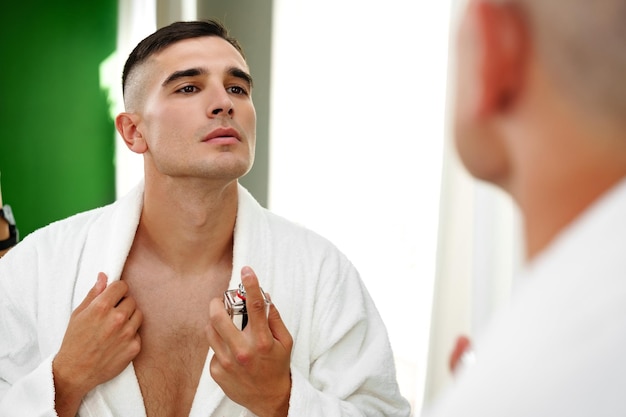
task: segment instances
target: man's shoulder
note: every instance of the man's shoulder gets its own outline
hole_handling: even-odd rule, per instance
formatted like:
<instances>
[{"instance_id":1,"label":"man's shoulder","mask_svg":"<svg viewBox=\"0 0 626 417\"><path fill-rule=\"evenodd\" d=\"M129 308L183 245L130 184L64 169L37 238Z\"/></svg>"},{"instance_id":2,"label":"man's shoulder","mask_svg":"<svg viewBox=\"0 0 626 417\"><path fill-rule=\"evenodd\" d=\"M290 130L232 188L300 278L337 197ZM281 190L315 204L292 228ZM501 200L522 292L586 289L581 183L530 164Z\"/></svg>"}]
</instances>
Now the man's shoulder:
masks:
<instances>
[{"instance_id":1,"label":"man's shoulder","mask_svg":"<svg viewBox=\"0 0 626 417\"><path fill-rule=\"evenodd\" d=\"M112 205L110 205L90 209L73 214L61 219L54 221L38 230L41 231L55 232L59 229L79 228L92 222L96 219Z\"/></svg>"},{"instance_id":2,"label":"man's shoulder","mask_svg":"<svg viewBox=\"0 0 626 417\"><path fill-rule=\"evenodd\" d=\"M26 259L30 260L21 269L25 271L24 267L32 267L36 270L41 261L52 262L61 258L68 262L72 259L80 256L81 247L83 246L92 224L96 221L106 206L77 213L65 218L54 221L26 235L2 260L12 261L23 264Z\"/></svg>"},{"instance_id":3,"label":"man's shoulder","mask_svg":"<svg viewBox=\"0 0 626 417\"><path fill-rule=\"evenodd\" d=\"M143 187L138 187L121 198L101 206L81 211L50 223L31 233L28 237L36 237L50 235L61 235L66 232L73 236L82 231L87 231L92 224L97 221L108 221L112 225L115 220L115 213L121 212L123 215L138 216L135 212L140 211L143 192Z\"/></svg>"},{"instance_id":4,"label":"man's shoulder","mask_svg":"<svg viewBox=\"0 0 626 417\"><path fill-rule=\"evenodd\" d=\"M261 206L251 194L244 188L240 186L240 206L238 223L241 227L263 233L263 223L267 227L272 239L283 242L292 242L307 243L336 249L335 244L318 232L307 226L272 210Z\"/></svg>"},{"instance_id":5,"label":"man's shoulder","mask_svg":"<svg viewBox=\"0 0 626 417\"><path fill-rule=\"evenodd\" d=\"M346 254L333 239L305 225L267 210L267 217L272 239L277 246L284 252L291 253L299 258L334 260L340 263L351 264L351 262Z\"/></svg>"},{"instance_id":6,"label":"man's shoulder","mask_svg":"<svg viewBox=\"0 0 626 417\"><path fill-rule=\"evenodd\" d=\"M76 213L64 218L56 220L34 231L25 237L20 244L48 242L53 243L69 242L76 239L81 235L86 234L92 224L100 218L101 216L109 211L112 204L109 205L91 209Z\"/></svg>"},{"instance_id":7,"label":"man's shoulder","mask_svg":"<svg viewBox=\"0 0 626 417\"><path fill-rule=\"evenodd\" d=\"M272 210L266 210L266 216L268 220L268 223L273 230L280 233L280 236L286 238L310 240L310 241L325 245L335 246L335 244L328 238L306 225L271 211Z\"/></svg>"}]
</instances>

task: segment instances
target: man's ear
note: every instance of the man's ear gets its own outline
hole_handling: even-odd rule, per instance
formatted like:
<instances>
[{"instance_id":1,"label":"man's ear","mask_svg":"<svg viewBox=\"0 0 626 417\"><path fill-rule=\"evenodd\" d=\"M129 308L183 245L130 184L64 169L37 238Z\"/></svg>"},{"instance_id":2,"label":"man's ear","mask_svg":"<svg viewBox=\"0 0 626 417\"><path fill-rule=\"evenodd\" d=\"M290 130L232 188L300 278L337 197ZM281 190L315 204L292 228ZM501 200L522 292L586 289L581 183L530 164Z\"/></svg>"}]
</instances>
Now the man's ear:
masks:
<instances>
[{"instance_id":1,"label":"man's ear","mask_svg":"<svg viewBox=\"0 0 626 417\"><path fill-rule=\"evenodd\" d=\"M477 108L479 117L483 117L508 111L515 103L522 91L525 68L527 63L529 40L524 16L516 6L509 4L499 4L487 1L477 1L474 5L474 13L476 33L476 39L480 44L480 55L477 59L479 90Z\"/></svg>"},{"instance_id":2,"label":"man's ear","mask_svg":"<svg viewBox=\"0 0 626 417\"><path fill-rule=\"evenodd\" d=\"M123 112L118 115L115 120L116 128L120 134L129 149L134 152L140 154L145 153L148 148L147 144L142 134L138 129L137 124L138 124L139 116L133 113L127 113Z\"/></svg>"}]
</instances>

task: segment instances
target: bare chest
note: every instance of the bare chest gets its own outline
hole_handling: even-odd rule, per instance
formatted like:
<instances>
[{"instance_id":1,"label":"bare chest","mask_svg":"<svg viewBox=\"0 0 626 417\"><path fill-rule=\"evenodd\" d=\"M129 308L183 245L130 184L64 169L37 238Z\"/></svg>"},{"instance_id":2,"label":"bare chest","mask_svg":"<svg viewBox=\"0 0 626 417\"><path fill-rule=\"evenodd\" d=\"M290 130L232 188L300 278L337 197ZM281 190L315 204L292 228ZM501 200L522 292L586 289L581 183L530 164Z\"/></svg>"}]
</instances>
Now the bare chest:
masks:
<instances>
[{"instance_id":1,"label":"bare chest","mask_svg":"<svg viewBox=\"0 0 626 417\"><path fill-rule=\"evenodd\" d=\"M138 356L134 359L133 364L142 394L146 411L148 417L169 417L188 416L193 402L200 378L204 369L209 347L205 332L208 323L209 303L214 297L221 297L228 283L228 276L217 278L208 274L204 277L189 277L159 276L145 274L145 268L141 274L132 268L126 268L123 278L129 283L131 297L135 298L138 308L143 312L144 320L139 331L142 347Z\"/></svg>"},{"instance_id":2,"label":"bare chest","mask_svg":"<svg viewBox=\"0 0 626 417\"><path fill-rule=\"evenodd\" d=\"M209 347L202 329L192 327L188 328L180 328L167 331L141 331L142 343L142 350L133 362L135 372L142 394L147 417L169 417L188 416L193 402L204 367Z\"/></svg>"}]
</instances>

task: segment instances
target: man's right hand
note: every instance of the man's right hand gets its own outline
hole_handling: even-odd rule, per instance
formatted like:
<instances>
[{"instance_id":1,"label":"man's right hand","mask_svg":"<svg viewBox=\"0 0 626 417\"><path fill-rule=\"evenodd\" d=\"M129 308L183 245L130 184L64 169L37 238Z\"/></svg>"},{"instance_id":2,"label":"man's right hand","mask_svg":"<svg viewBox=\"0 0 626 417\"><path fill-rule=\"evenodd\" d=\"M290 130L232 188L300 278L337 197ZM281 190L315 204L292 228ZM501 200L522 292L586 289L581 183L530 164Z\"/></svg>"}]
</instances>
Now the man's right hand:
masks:
<instances>
[{"instance_id":1,"label":"man's right hand","mask_svg":"<svg viewBox=\"0 0 626 417\"><path fill-rule=\"evenodd\" d=\"M473 362L475 359L472 349L470 339L466 336L462 335L457 338L455 346L449 358L449 369L453 375L454 374L457 373L459 369L463 366L467 365L468 362Z\"/></svg>"},{"instance_id":2,"label":"man's right hand","mask_svg":"<svg viewBox=\"0 0 626 417\"><path fill-rule=\"evenodd\" d=\"M142 347L138 331L143 319L142 313L137 309L135 300L128 294L128 284L123 281L116 281L107 286L107 276L100 272L95 285L72 314L60 349L53 361L53 370L55 389L55 407L59 417L76 415L82 399L90 390L120 374L136 356Z\"/></svg>"}]
</instances>

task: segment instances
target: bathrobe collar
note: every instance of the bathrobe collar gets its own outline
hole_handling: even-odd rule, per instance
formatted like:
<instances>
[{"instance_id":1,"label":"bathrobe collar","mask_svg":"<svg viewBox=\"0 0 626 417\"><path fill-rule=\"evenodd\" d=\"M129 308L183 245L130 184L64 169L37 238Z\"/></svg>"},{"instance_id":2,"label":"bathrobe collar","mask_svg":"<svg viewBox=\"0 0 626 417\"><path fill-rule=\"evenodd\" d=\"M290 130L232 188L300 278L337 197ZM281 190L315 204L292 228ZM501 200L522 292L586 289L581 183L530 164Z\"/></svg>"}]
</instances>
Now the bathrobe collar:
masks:
<instances>
[{"instance_id":1,"label":"bathrobe collar","mask_svg":"<svg viewBox=\"0 0 626 417\"><path fill-rule=\"evenodd\" d=\"M105 209L93 225L85 244L78 272L72 310L78 306L93 286L98 272L105 272L110 282L120 279L128 255L132 245L139 222L143 205L144 182L142 181L126 195ZM229 288L236 288L240 281L240 271L243 266L249 265L256 271L259 277L273 277L270 259L272 261L271 231L268 225L265 211L243 186L238 185L238 209L234 234L233 267ZM132 363L119 376L95 388L84 398L80 412L81 416L105 416L109 417L127 415L146 417L140 389ZM192 406L190 417L210 415L224 401L229 401L221 389L210 376L208 364L212 355L210 350L199 384L197 393Z\"/></svg>"}]
</instances>

